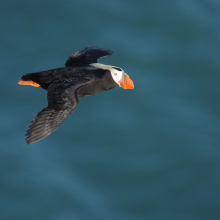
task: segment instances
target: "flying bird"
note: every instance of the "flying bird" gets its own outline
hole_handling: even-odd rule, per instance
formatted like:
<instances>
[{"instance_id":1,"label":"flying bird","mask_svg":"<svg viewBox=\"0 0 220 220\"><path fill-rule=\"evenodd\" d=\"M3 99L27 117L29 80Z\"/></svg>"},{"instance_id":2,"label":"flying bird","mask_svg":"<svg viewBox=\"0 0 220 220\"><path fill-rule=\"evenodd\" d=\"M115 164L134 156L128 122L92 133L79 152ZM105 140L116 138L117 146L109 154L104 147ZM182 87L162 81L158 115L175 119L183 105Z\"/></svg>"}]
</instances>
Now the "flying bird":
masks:
<instances>
[{"instance_id":1,"label":"flying bird","mask_svg":"<svg viewBox=\"0 0 220 220\"><path fill-rule=\"evenodd\" d=\"M134 84L127 74L119 67L97 63L98 58L110 56L114 51L100 47L92 46L81 50L73 52L68 58L65 64L65 67L40 72L30 73L23 75L18 83L20 85L28 85L36 87L41 87L48 91L47 94L48 106L38 113L32 121L25 135L27 144L31 144L38 141L42 140L53 132L62 124L64 120L72 114L79 102L78 97L88 96L109 90L116 87L120 87L124 89L134 89Z\"/></svg>"}]
</instances>

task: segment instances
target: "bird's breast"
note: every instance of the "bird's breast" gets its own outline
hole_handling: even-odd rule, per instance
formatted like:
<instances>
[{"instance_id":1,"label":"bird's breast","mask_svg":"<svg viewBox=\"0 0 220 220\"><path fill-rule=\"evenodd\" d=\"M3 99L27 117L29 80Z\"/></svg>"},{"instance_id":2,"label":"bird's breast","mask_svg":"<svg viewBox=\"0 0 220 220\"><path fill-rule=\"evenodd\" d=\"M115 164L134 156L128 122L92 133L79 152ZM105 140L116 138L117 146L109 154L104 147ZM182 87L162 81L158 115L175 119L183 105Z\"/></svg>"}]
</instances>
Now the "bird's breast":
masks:
<instances>
[{"instance_id":1,"label":"bird's breast","mask_svg":"<svg viewBox=\"0 0 220 220\"><path fill-rule=\"evenodd\" d=\"M84 86L79 88L77 91L77 96L80 97L89 96L94 95L101 92L106 91L106 89L101 79L100 81L99 79L98 83L97 81Z\"/></svg>"}]
</instances>

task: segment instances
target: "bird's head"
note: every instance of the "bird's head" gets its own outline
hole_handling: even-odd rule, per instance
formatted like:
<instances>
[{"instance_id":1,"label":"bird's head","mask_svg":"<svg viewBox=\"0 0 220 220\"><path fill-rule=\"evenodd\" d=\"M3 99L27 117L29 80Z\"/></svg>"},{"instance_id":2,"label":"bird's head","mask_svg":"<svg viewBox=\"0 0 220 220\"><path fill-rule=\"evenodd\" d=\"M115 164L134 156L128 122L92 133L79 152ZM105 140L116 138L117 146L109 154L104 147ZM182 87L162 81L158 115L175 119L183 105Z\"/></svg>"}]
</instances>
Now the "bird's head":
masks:
<instances>
[{"instance_id":1,"label":"bird's head","mask_svg":"<svg viewBox=\"0 0 220 220\"><path fill-rule=\"evenodd\" d=\"M113 79L121 88L126 89L134 89L134 85L132 80L129 77L121 68L117 67L111 66L111 68L109 69L111 73Z\"/></svg>"},{"instance_id":2,"label":"bird's head","mask_svg":"<svg viewBox=\"0 0 220 220\"><path fill-rule=\"evenodd\" d=\"M101 64L99 63L92 63L94 64L89 64L97 68L105 69L109 70L113 79L119 86L120 87L124 89L134 89L134 85L132 80L129 77L121 68L113 66Z\"/></svg>"}]
</instances>

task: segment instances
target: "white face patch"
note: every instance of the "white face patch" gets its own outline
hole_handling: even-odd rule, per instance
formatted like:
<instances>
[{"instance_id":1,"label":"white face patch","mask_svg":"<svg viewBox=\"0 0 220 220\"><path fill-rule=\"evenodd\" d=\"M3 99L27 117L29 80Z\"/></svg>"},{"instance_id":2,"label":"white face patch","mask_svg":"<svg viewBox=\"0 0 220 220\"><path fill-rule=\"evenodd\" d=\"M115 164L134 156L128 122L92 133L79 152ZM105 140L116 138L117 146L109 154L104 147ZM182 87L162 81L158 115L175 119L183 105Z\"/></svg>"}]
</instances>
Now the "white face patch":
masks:
<instances>
[{"instance_id":1,"label":"white face patch","mask_svg":"<svg viewBox=\"0 0 220 220\"><path fill-rule=\"evenodd\" d=\"M89 64L97 68L104 69L106 69L110 71L113 79L120 87L121 78L122 80L122 75L124 72L121 68L113 66L101 64L99 63L91 63L93 64Z\"/></svg>"},{"instance_id":2,"label":"white face patch","mask_svg":"<svg viewBox=\"0 0 220 220\"><path fill-rule=\"evenodd\" d=\"M110 71L112 76L112 77L116 83L120 86L120 84L122 77L123 70L119 70L121 71L115 69L114 66L113 69L112 67ZM117 69L119 69L118 67Z\"/></svg>"}]
</instances>

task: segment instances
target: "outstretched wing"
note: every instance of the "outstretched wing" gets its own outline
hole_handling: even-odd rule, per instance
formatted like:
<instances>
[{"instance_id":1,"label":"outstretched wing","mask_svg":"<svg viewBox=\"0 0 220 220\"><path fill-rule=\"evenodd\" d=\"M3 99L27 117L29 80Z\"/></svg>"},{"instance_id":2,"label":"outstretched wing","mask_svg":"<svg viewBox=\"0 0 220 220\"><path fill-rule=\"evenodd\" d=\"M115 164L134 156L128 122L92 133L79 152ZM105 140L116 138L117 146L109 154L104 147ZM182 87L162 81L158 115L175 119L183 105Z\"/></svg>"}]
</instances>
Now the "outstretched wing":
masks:
<instances>
[{"instance_id":1,"label":"outstretched wing","mask_svg":"<svg viewBox=\"0 0 220 220\"><path fill-rule=\"evenodd\" d=\"M58 81L51 84L48 88L48 107L44 108L42 111L38 113L32 121L26 133L27 138L25 139L27 144L30 144L41 140L49 135L59 127L67 117L69 117L78 105L78 101L77 94L76 90L74 86L68 87L62 82Z\"/></svg>"},{"instance_id":2,"label":"outstretched wing","mask_svg":"<svg viewBox=\"0 0 220 220\"><path fill-rule=\"evenodd\" d=\"M100 47L94 46L90 46L92 47L87 47L83 50L76 51L70 55L68 59L65 64L66 67L74 66L87 65L85 64L97 63L97 61L98 59L103 57L110 56L113 52L113 51Z\"/></svg>"}]
</instances>

